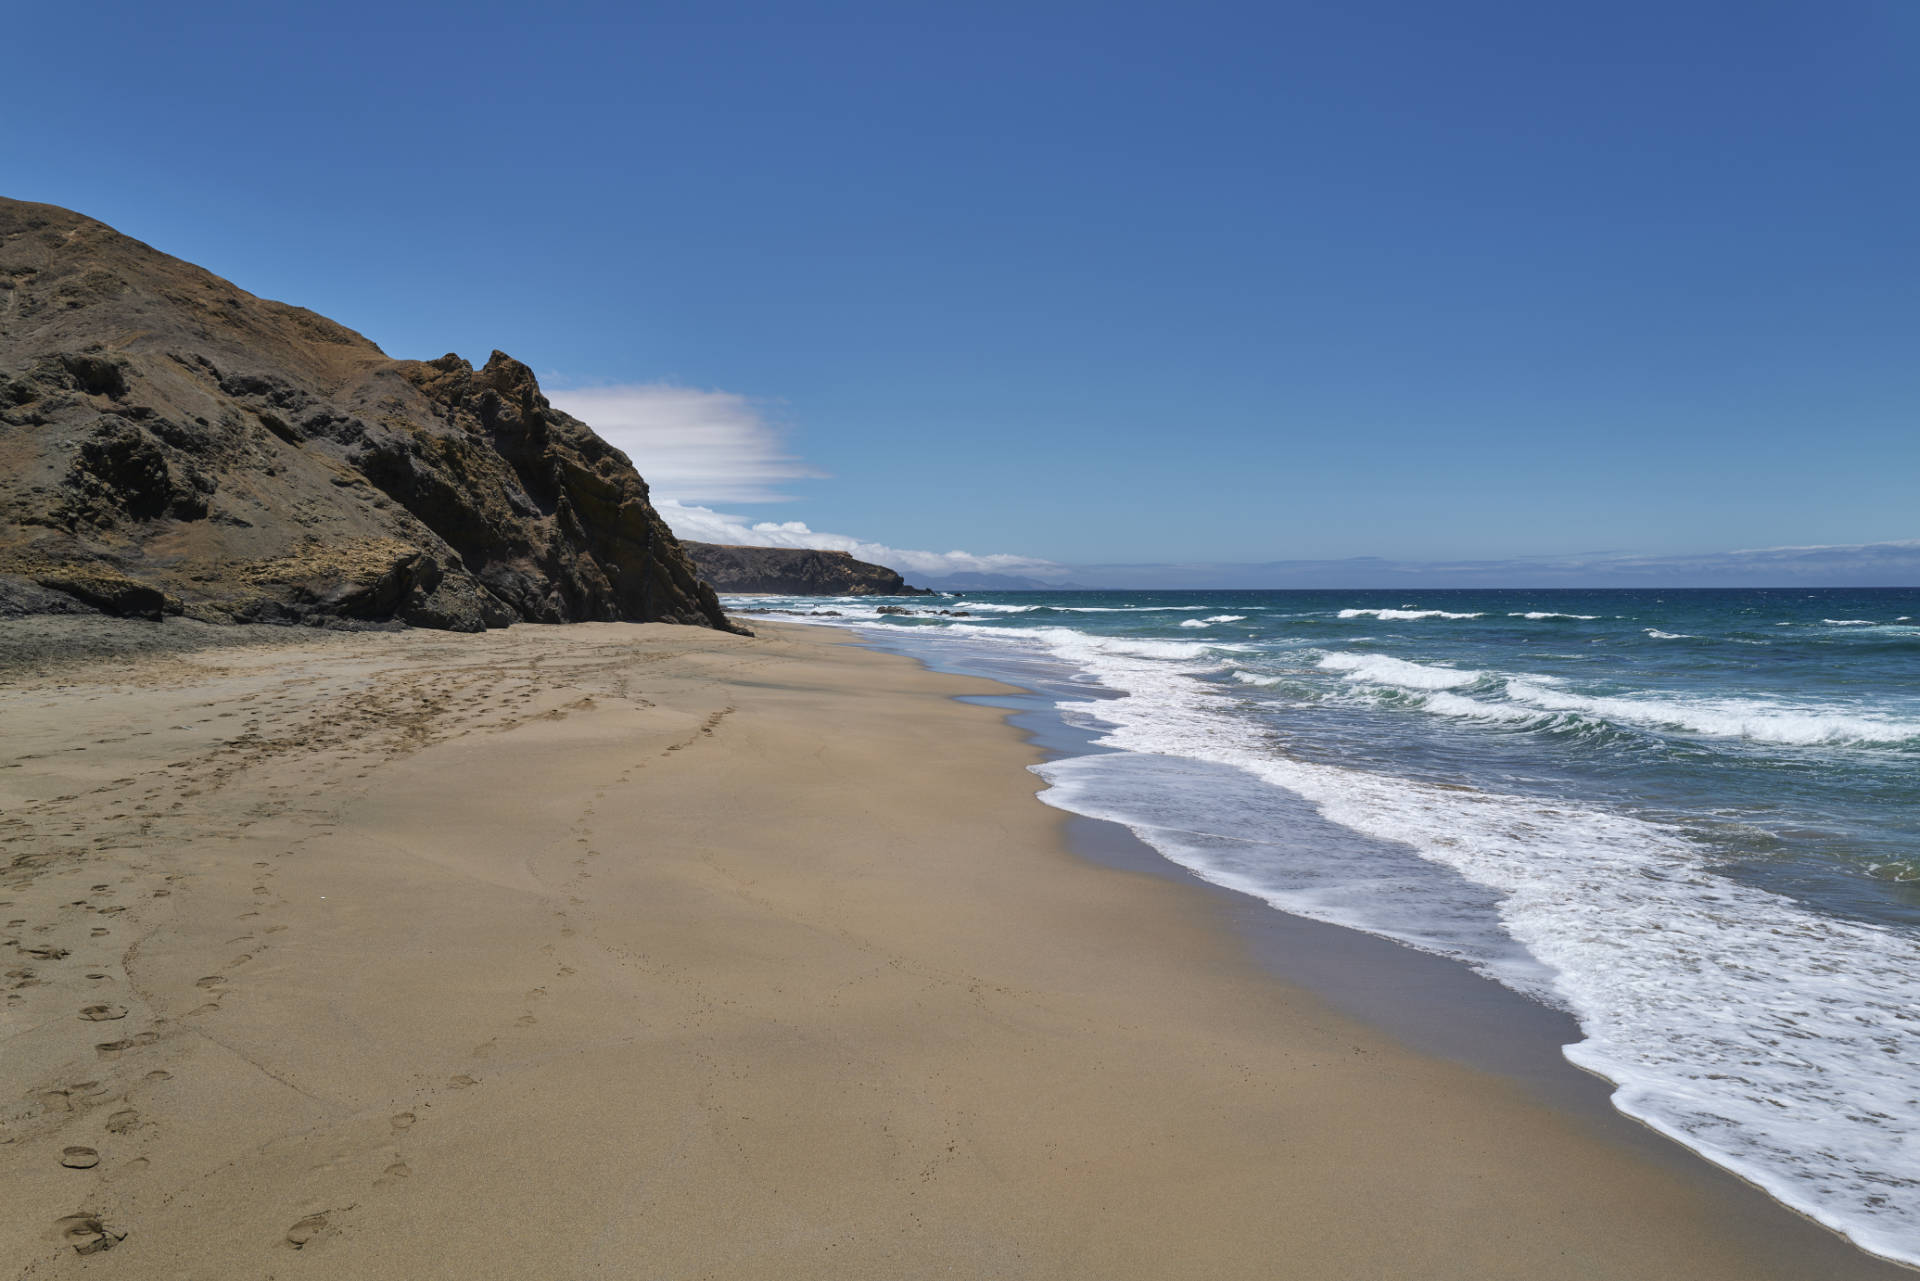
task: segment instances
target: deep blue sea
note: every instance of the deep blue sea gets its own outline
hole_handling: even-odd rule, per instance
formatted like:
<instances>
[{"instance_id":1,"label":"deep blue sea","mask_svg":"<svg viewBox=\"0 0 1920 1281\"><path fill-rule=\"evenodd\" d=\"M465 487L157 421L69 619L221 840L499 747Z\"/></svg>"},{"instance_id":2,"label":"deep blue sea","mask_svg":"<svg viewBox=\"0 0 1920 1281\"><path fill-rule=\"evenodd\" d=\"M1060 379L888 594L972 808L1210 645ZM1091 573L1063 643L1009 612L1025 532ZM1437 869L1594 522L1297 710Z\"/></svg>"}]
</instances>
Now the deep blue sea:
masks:
<instances>
[{"instance_id":1,"label":"deep blue sea","mask_svg":"<svg viewBox=\"0 0 1920 1281\"><path fill-rule=\"evenodd\" d=\"M1920 590L981 592L916 598L730 598L732 610L792 610L775 618L852 627L949 667L993 672L1058 695L1064 717L1097 733L1100 751L1039 766L1051 805L1124 824L1174 862L1288 912L1353 927L1451 957L1576 1017L1585 1036L1566 1057L1616 1084L1615 1105L1882 1255L1920 1263Z\"/></svg>"}]
</instances>

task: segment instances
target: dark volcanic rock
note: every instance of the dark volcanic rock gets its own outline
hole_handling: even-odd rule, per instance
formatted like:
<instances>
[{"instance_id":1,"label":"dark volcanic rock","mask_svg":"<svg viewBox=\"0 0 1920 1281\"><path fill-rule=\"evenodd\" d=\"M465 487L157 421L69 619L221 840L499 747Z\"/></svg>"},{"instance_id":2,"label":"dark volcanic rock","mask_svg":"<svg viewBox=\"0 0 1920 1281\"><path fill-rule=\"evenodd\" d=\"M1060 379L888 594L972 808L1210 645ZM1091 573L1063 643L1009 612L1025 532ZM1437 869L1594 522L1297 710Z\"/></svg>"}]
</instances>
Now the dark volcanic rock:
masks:
<instances>
[{"instance_id":1,"label":"dark volcanic rock","mask_svg":"<svg viewBox=\"0 0 1920 1281\"><path fill-rule=\"evenodd\" d=\"M700 577L720 592L802 595L923 595L932 593L906 585L901 575L885 567L855 559L847 552L709 544L690 541L683 543Z\"/></svg>"},{"instance_id":2,"label":"dark volcanic rock","mask_svg":"<svg viewBox=\"0 0 1920 1281\"><path fill-rule=\"evenodd\" d=\"M527 367L497 351L481 370L452 354L430 362L391 360L366 338L309 311L262 299L66 209L0 199L0 614L87 611L157 619L164 611L212 621L383 623L471 631L518 621L669 621L736 630L652 506L644 482L624 455L547 401Z\"/></svg>"}]
</instances>

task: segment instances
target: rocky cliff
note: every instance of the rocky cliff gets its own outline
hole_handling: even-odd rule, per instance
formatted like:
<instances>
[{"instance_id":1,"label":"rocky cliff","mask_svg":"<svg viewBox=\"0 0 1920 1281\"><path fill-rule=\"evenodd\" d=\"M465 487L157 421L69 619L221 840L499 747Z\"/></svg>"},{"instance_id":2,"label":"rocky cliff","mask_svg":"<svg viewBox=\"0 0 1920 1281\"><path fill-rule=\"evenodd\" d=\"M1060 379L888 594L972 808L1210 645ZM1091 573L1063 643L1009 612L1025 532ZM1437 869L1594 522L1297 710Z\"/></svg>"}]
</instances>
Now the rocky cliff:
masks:
<instances>
[{"instance_id":1,"label":"rocky cliff","mask_svg":"<svg viewBox=\"0 0 1920 1281\"><path fill-rule=\"evenodd\" d=\"M211 621L392 622L467 632L519 621L658 620L736 630L650 503L647 487L627 458L578 421L550 407L528 367L496 351L481 370L452 354L430 362L392 360L362 336L310 311L261 298L69 210L0 198L0 614L94 611L151 617L174 612Z\"/></svg>"},{"instance_id":2,"label":"rocky cliff","mask_svg":"<svg viewBox=\"0 0 1920 1281\"><path fill-rule=\"evenodd\" d=\"M769 593L792 595L915 595L931 593L906 585L901 575L889 568L856 559L846 552L711 544L688 541L684 544L700 577L720 592Z\"/></svg>"}]
</instances>

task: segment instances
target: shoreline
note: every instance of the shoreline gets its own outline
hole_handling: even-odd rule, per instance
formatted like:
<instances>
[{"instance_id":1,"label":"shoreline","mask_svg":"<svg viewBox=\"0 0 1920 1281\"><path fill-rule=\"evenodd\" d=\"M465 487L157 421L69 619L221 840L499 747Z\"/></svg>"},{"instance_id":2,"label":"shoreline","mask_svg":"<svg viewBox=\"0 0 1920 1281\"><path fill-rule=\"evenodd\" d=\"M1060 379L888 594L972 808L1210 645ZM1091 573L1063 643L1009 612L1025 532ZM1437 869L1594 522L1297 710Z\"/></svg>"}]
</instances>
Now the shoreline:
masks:
<instances>
[{"instance_id":1,"label":"shoreline","mask_svg":"<svg viewBox=\"0 0 1920 1281\"><path fill-rule=\"evenodd\" d=\"M657 625L582 624L467 636L354 634L63 669L1 689L18 758L0 763L15 865L1 894L17 945L68 951L8 980L9 1086L0 1191L18 1211L0 1231L0 1257L38 1278L86 1268L119 1275L512 1276L585 1272L716 1277L1014 1276L1906 1277L1679 1148L1664 1162L1489 1072L1420 1052L1272 972L1220 905L1227 892L1089 860L1071 848L1069 817L1034 801L1037 748L1001 709L966 701L1010 692L805 627L763 621L759 640ZM94 1147L96 1166L63 1170L61 1151ZM127 1234L88 1258L72 1247Z\"/></svg>"},{"instance_id":2,"label":"shoreline","mask_svg":"<svg viewBox=\"0 0 1920 1281\"><path fill-rule=\"evenodd\" d=\"M1616 1127L1632 1141L1650 1140L1650 1151L1679 1152L1681 1161L1712 1163L1612 1106L1614 1083L1567 1060L1561 1049L1582 1036L1577 1019L1477 973L1455 959L1434 955L1354 928L1287 913L1241 891L1216 884L1166 857L1120 822L1062 809L1064 840L1074 855L1101 865L1163 879L1217 899L1224 926L1233 930L1259 964L1278 980L1306 990L1331 1007L1386 1034L1409 1049L1502 1076L1530 1089L1544 1102ZM1097 733L1070 725L1044 693L960 698L1007 711L1009 721L1050 759L1114 750L1093 745ZM907 649L871 645L874 650L920 660ZM982 674L929 665L929 671L978 676Z\"/></svg>"},{"instance_id":3,"label":"shoreline","mask_svg":"<svg viewBox=\"0 0 1920 1281\"><path fill-rule=\"evenodd\" d=\"M1809 1228L1895 1276L1920 1270L1863 1249L1840 1231L1777 1199L1764 1187L1613 1105L1616 1082L1572 1062L1562 1050L1585 1035L1573 1014L1540 1003L1449 957L1434 955L1362 930L1289 913L1240 890L1217 884L1167 857L1120 822L1062 808L1063 838L1074 855L1102 866L1155 877L1214 899L1222 929L1233 931L1262 970L1418 1054L1441 1058L1505 1079L1539 1101L1590 1126L1594 1133L1684 1177L1700 1178L1751 1216L1782 1215L1797 1229ZM1048 692L1019 686L1022 675L917 651L906 639L839 628L864 649L907 658L931 672L1015 685L1015 694L958 698L998 709L1049 760L1117 750L1096 744L1100 732L1070 724L1056 705L1062 692L1077 700L1102 697L1100 685Z\"/></svg>"}]
</instances>

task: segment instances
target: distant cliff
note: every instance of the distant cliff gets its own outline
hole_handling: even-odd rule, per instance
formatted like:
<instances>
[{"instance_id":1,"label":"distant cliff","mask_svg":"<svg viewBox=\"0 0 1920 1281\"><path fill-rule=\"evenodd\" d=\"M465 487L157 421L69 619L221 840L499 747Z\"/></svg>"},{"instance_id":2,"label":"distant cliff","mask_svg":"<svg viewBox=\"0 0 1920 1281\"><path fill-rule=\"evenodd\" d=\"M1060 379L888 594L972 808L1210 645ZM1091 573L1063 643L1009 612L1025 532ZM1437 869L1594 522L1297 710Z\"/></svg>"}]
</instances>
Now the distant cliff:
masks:
<instances>
[{"instance_id":1,"label":"distant cliff","mask_svg":"<svg viewBox=\"0 0 1920 1281\"><path fill-rule=\"evenodd\" d=\"M150 617L175 612L210 621L394 622L466 632L523 621L662 621L734 629L649 501L648 488L627 458L578 421L550 407L528 367L496 351L480 371L453 354L430 362L390 360L368 339L308 310L262 299L72 211L0 198L0 615L93 610Z\"/></svg>"},{"instance_id":2,"label":"distant cliff","mask_svg":"<svg viewBox=\"0 0 1920 1281\"><path fill-rule=\"evenodd\" d=\"M892 569L855 559L844 551L723 545L687 541L683 543L700 577L719 592L797 595L919 595L932 593L906 585L901 575Z\"/></svg>"}]
</instances>

